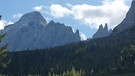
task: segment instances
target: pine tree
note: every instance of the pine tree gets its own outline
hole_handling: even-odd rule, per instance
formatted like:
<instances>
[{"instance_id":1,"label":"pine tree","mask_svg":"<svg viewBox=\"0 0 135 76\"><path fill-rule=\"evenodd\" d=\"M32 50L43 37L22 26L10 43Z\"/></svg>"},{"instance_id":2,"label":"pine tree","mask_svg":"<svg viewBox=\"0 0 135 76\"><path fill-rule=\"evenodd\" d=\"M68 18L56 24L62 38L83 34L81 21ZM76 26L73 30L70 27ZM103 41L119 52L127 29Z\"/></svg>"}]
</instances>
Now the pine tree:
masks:
<instances>
[{"instance_id":1,"label":"pine tree","mask_svg":"<svg viewBox=\"0 0 135 76\"><path fill-rule=\"evenodd\" d=\"M4 67L3 68L7 67L7 66L9 63L11 59L6 59L8 52L6 49L7 47L7 45L3 45L5 46L0 47L0 67ZM4 34L0 36L0 43L1 43L3 38L4 38L6 34Z\"/></svg>"},{"instance_id":2,"label":"pine tree","mask_svg":"<svg viewBox=\"0 0 135 76\"><path fill-rule=\"evenodd\" d=\"M7 44L1 47L0 48L0 67L5 67L3 68L7 67L7 66L9 63L11 59L5 60L6 56L7 58L8 51L6 50L7 46ZM6 34L4 34L0 36L0 43L1 43L3 38L4 38ZM2 16L3 15L0 15L0 21Z\"/></svg>"},{"instance_id":3,"label":"pine tree","mask_svg":"<svg viewBox=\"0 0 135 76\"><path fill-rule=\"evenodd\" d=\"M49 71L48 76L51 76L51 73Z\"/></svg>"}]
</instances>

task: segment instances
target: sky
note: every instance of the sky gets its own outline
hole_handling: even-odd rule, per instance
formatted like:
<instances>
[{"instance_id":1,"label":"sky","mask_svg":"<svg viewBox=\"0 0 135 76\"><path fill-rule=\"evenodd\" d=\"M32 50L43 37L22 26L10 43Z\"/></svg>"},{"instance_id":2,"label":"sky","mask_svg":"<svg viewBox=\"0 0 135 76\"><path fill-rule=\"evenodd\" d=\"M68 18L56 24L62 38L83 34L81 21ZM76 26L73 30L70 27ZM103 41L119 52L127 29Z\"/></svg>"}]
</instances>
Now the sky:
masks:
<instances>
[{"instance_id":1,"label":"sky","mask_svg":"<svg viewBox=\"0 0 135 76\"><path fill-rule=\"evenodd\" d=\"M2 15L2 19L0 22L0 29L2 29L7 25L12 24L19 20L19 18L26 13L34 11L39 11L47 21L49 24L49 21L53 20L54 22L58 22L63 23L67 26L71 26L73 29L74 30L79 29L80 33L82 39L91 38L94 33L95 33L101 23L104 26L106 22L108 25L109 29L113 29L116 26L125 18L126 14L129 9L131 5L132 0L1 0L0 3L1 7L0 8L0 15Z\"/></svg>"}]
</instances>

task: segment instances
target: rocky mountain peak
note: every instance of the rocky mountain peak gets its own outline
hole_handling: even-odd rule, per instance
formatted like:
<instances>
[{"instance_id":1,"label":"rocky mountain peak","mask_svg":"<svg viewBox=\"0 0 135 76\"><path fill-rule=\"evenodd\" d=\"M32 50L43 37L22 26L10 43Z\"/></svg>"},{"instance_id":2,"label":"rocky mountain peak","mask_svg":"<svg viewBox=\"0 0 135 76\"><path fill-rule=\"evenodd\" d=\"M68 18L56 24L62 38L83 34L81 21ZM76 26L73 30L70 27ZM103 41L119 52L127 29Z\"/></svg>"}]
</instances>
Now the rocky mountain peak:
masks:
<instances>
[{"instance_id":1,"label":"rocky mountain peak","mask_svg":"<svg viewBox=\"0 0 135 76\"><path fill-rule=\"evenodd\" d=\"M108 26L106 22L105 25L104 30L107 30L108 32Z\"/></svg>"},{"instance_id":2,"label":"rocky mountain peak","mask_svg":"<svg viewBox=\"0 0 135 76\"><path fill-rule=\"evenodd\" d=\"M78 36L79 34L79 30L77 28L76 33Z\"/></svg>"},{"instance_id":3,"label":"rocky mountain peak","mask_svg":"<svg viewBox=\"0 0 135 76\"><path fill-rule=\"evenodd\" d=\"M99 27L99 29L103 29L103 25L101 24Z\"/></svg>"},{"instance_id":4,"label":"rocky mountain peak","mask_svg":"<svg viewBox=\"0 0 135 76\"><path fill-rule=\"evenodd\" d=\"M109 36L111 32L111 30L108 31L108 26L106 22L104 28L102 24L100 25L98 30L97 31L93 36L92 38L99 38Z\"/></svg>"},{"instance_id":5,"label":"rocky mountain peak","mask_svg":"<svg viewBox=\"0 0 135 76\"><path fill-rule=\"evenodd\" d=\"M17 26L19 24L23 26L24 25L33 25L34 24L39 25L43 25L43 26L47 25L47 22L39 12L35 11L32 12L28 13L27 13L22 16L18 21L17 23L16 21Z\"/></svg>"},{"instance_id":6,"label":"rocky mountain peak","mask_svg":"<svg viewBox=\"0 0 135 76\"><path fill-rule=\"evenodd\" d=\"M55 23L52 19L50 22L50 24L54 24Z\"/></svg>"}]
</instances>

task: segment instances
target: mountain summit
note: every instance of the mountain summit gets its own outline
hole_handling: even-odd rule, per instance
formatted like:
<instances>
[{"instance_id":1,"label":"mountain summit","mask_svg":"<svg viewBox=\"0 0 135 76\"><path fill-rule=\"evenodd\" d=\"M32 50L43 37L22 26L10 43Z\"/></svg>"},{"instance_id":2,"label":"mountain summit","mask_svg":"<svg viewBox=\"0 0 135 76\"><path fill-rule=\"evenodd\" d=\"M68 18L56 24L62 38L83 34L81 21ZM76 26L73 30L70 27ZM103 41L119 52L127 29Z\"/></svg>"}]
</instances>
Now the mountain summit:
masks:
<instances>
[{"instance_id":1,"label":"mountain summit","mask_svg":"<svg viewBox=\"0 0 135 76\"><path fill-rule=\"evenodd\" d=\"M39 12L35 11L33 12L31 12L24 15L15 23L11 25L6 26L3 31L2 29L0 32L1 33L7 33L7 34L3 40L2 44L0 45L8 44L8 50L15 51L27 50L27 49L31 50L38 49L44 49L46 48L58 46L66 44L73 42L77 42L80 41L80 37L78 29L75 34L74 32L73 32L71 27L67 26L63 25L65 24L56 23L53 21L51 21L47 24L46 20L45 20Z\"/></svg>"},{"instance_id":2,"label":"mountain summit","mask_svg":"<svg viewBox=\"0 0 135 76\"><path fill-rule=\"evenodd\" d=\"M24 15L20 18L18 22L16 22L17 26L19 24L25 25L23 26L28 25L37 24L45 26L46 24L47 26L47 22L46 21L40 13L36 11L34 11L29 13L28 13Z\"/></svg>"},{"instance_id":3,"label":"mountain summit","mask_svg":"<svg viewBox=\"0 0 135 76\"><path fill-rule=\"evenodd\" d=\"M112 31L113 30L108 30L108 27L107 22L104 27L104 29L102 24L100 25L98 30L97 31L93 36L92 38L99 38L109 36Z\"/></svg>"},{"instance_id":4,"label":"mountain summit","mask_svg":"<svg viewBox=\"0 0 135 76\"><path fill-rule=\"evenodd\" d=\"M135 0L133 0L131 6L131 7L126 15L125 19L117 26L115 27L112 33L113 37L114 36L123 32L126 30L131 29L134 25L135 27Z\"/></svg>"}]
</instances>

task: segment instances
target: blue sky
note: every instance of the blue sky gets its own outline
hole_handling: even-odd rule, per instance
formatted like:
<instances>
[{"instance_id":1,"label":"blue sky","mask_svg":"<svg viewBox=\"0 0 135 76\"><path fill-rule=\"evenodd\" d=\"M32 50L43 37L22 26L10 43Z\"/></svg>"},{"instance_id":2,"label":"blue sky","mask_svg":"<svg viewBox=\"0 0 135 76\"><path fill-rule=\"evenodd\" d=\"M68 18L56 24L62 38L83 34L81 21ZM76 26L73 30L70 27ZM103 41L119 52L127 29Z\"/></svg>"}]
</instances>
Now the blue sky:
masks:
<instances>
[{"instance_id":1,"label":"blue sky","mask_svg":"<svg viewBox=\"0 0 135 76\"><path fill-rule=\"evenodd\" d=\"M132 0L1 0L0 3L1 7L0 8L0 14L3 16L1 21L0 22L1 26L0 27L1 28L6 25L16 22L23 14L34 11L39 11L49 23L50 20L54 20L56 22L64 23L65 25L70 26L74 29L79 29L80 33L81 31L81 36L85 39L86 37L90 39L95 32L100 24L103 24L108 23L109 28L113 28L120 23L125 16L130 6Z\"/></svg>"}]
</instances>

